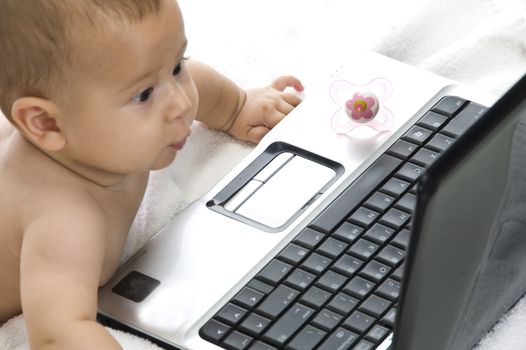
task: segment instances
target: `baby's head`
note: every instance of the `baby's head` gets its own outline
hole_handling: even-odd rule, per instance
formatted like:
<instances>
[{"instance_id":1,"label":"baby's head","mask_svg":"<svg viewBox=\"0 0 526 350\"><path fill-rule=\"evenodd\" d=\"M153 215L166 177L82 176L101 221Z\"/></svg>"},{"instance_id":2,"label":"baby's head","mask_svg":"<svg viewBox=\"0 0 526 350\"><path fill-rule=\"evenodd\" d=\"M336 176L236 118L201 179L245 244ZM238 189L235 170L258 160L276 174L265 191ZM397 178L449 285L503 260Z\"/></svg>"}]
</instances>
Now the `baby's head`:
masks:
<instances>
[{"instance_id":1,"label":"baby's head","mask_svg":"<svg viewBox=\"0 0 526 350\"><path fill-rule=\"evenodd\" d=\"M182 17L175 0L0 0L0 106L3 112L25 137L40 148L52 152L66 149L67 157L86 162L88 166L122 172L134 170L141 166L135 158L135 164L126 164L126 157L135 151L136 157L151 158L156 151L150 137L172 145L180 143L189 132L188 126L195 114L197 98L193 82L183 63L186 39ZM161 118L179 120L177 128L158 125ZM155 168L166 165L168 157L163 161L158 160L149 166ZM134 151L132 142L139 143L140 147ZM112 157L123 162L112 165ZM144 154L151 142L150 154ZM167 135L162 134L161 128L171 133Z\"/></svg>"},{"instance_id":2,"label":"baby's head","mask_svg":"<svg viewBox=\"0 0 526 350\"><path fill-rule=\"evenodd\" d=\"M0 62L0 106L6 117L11 118L11 107L16 99L22 96L50 97L59 94L65 84L75 75L88 47L82 43L86 33L92 33L95 40L98 31L109 18L125 21L140 21L143 17L159 12L161 0L0 0L0 7Z\"/></svg>"}]
</instances>

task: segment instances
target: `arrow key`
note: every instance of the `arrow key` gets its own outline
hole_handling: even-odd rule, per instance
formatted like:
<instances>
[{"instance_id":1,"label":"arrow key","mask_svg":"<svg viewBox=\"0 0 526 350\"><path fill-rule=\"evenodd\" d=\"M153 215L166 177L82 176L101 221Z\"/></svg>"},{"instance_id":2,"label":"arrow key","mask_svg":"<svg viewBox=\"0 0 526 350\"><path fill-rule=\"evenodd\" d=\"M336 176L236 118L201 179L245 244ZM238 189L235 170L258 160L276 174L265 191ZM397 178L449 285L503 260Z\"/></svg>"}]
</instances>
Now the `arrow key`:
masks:
<instances>
[{"instance_id":1,"label":"arrow key","mask_svg":"<svg viewBox=\"0 0 526 350\"><path fill-rule=\"evenodd\" d=\"M259 336L268 326L270 322L270 320L255 313L253 313L248 315L246 319L240 324L240 329L250 334L255 336Z\"/></svg>"},{"instance_id":2,"label":"arrow key","mask_svg":"<svg viewBox=\"0 0 526 350\"><path fill-rule=\"evenodd\" d=\"M243 317L247 311L240 307L230 303L228 303L217 313L216 317L221 321L227 323L231 325L236 325Z\"/></svg>"},{"instance_id":3,"label":"arrow key","mask_svg":"<svg viewBox=\"0 0 526 350\"><path fill-rule=\"evenodd\" d=\"M211 319L200 329L199 334L201 337L211 342L218 344L226 335L230 331L230 327L214 319Z\"/></svg>"}]
</instances>

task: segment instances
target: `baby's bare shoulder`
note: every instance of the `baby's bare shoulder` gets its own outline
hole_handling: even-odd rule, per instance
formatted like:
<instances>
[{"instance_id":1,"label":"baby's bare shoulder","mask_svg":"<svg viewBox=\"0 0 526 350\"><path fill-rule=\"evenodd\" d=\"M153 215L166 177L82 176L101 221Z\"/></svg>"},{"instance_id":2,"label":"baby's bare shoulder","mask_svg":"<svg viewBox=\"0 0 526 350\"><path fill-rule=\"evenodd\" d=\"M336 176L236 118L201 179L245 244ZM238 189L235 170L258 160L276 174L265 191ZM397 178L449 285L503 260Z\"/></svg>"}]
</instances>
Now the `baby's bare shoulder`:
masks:
<instances>
[{"instance_id":1,"label":"baby's bare shoulder","mask_svg":"<svg viewBox=\"0 0 526 350\"><path fill-rule=\"evenodd\" d=\"M106 218L104 211L94 197L80 186L68 185L61 185L60 182L40 184L36 182L29 181L22 183L6 180L8 181L0 186L9 188L0 199L0 207L3 212L0 216L7 216L3 222L13 223L12 227L4 227L7 234L23 236L30 227L49 227L49 231L56 236L69 234L71 228L80 227L89 231L104 233L105 222Z\"/></svg>"},{"instance_id":2,"label":"baby's bare shoulder","mask_svg":"<svg viewBox=\"0 0 526 350\"><path fill-rule=\"evenodd\" d=\"M103 209L100 204L92 194L81 186L53 184L34 189L34 195L32 199L27 199L27 208L31 208L33 217L45 216L56 216L60 217L62 221L75 220L79 220L96 222L103 221L105 217Z\"/></svg>"},{"instance_id":3,"label":"baby's bare shoulder","mask_svg":"<svg viewBox=\"0 0 526 350\"><path fill-rule=\"evenodd\" d=\"M97 201L84 189L70 180L65 180L60 173L53 173L39 167L32 168L32 163L27 164L24 169L17 170L18 164L8 164L9 169L1 169L0 174L0 216L0 221L5 223L0 231L0 235L5 238L9 236L13 242L20 240L29 225L31 225L38 220L56 218L56 224L63 222L81 224L91 227L97 224L102 226L104 219L103 211ZM3 160L0 156L0 162Z\"/></svg>"}]
</instances>

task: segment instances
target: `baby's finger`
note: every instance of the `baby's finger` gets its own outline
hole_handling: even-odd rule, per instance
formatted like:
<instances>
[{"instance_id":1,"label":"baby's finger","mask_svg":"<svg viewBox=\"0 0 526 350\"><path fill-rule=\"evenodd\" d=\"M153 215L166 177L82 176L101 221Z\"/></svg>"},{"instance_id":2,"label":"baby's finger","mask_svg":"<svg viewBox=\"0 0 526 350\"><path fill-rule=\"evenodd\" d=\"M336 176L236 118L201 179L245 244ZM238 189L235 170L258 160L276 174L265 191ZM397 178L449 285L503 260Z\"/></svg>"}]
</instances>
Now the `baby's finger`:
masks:
<instances>
[{"instance_id":1,"label":"baby's finger","mask_svg":"<svg viewBox=\"0 0 526 350\"><path fill-rule=\"evenodd\" d=\"M256 144L260 142L263 137L270 131L270 129L264 126L258 126L253 128L248 131L246 141L252 142Z\"/></svg>"},{"instance_id":2,"label":"baby's finger","mask_svg":"<svg viewBox=\"0 0 526 350\"><path fill-rule=\"evenodd\" d=\"M295 107L299 105L302 101L302 98L297 95L294 93L286 92L282 92L281 95L282 99L289 104Z\"/></svg>"},{"instance_id":3,"label":"baby's finger","mask_svg":"<svg viewBox=\"0 0 526 350\"><path fill-rule=\"evenodd\" d=\"M292 110L291 106L289 104L289 107L285 106L280 106L276 111L271 114L267 115L264 122L265 126L271 129L276 126L279 122L283 120L288 113ZM281 109L283 108L284 110Z\"/></svg>"},{"instance_id":4,"label":"baby's finger","mask_svg":"<svg viewBox=\"0 0 526 350\"><path fill-rule=\"evenodd\" d=\"M283 114L283 116L287 115L296 107L284 100L281 100L280 102L276 104L276 113L273 114Z\"/></svg>"},{"instance_id":5,"label":"baby's finger","mask_svg":"<svg viewBox=\"0 0 526 350\"><path fill-rule=\"evenodd\" d=\"M277 90L282 91L286 88L289 87L293 87L296 91L300 91L300 92L304 90L304 88L300 80L295 77L291 75L286 75L288 76L283 76L279 77L272 82L270 86Z\"/></svg>"}]
</instances>

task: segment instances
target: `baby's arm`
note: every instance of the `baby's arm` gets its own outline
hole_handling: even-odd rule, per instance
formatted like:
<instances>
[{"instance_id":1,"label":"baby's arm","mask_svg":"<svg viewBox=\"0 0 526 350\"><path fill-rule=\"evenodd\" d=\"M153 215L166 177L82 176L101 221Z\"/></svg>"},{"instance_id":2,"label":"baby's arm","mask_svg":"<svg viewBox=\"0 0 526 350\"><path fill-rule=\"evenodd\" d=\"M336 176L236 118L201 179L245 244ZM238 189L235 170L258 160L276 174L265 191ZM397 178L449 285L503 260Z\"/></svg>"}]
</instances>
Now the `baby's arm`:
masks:
<instances>
[{"instance_id":1,"label":"baby's arm","mask_svg":"<svg viewBox=\"0 0 526 350\"><path fill-rule=\"evenodd\" d=\"M302 101L296 94L282 91L291 86L297 91L302 91L303 87L300 81L292 76L284 76L277 79L268 87L244 91L233 82L206 65L193 61L188 61L188 66L198 90L199 98L199 105L196 119L204 123L211 128L226 131L239 139L257 143L271 129Z\"/></svg>"},{"instance_id":2,"label":"baby's arm","mask_svg":"<svg viewBox=\"0 0 526 350\"><path fill-rule=\"evenodd\" d=\"M47 206L53 208L30 223L24 231L21 255L21 290L22 306L32 350L51 349L77 350L86 349L122 349L102 325L96 323L97 294L106 245L106 229L102 213L97 211L93 205L83 205L81 200L71 199L62 205L51 202Z\"/></svg>"}]
</instances>

